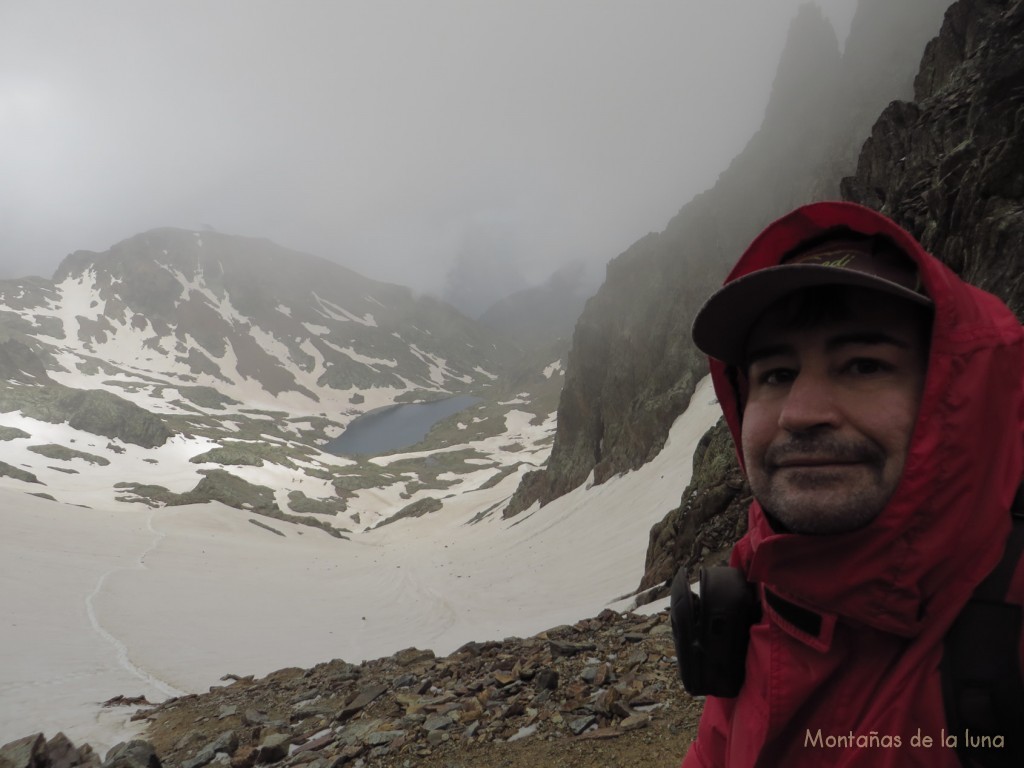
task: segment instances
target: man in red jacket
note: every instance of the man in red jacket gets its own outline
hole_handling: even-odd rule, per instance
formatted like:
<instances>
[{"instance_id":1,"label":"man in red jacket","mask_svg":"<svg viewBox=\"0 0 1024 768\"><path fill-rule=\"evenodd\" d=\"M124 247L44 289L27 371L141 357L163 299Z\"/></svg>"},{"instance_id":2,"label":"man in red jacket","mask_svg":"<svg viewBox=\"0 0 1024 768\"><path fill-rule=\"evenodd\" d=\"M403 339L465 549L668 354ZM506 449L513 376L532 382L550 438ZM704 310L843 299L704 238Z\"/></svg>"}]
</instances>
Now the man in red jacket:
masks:
<instances>
[{"instance_id":1,"label":"man in red jacket","mask_svg":"<svg viewBox=\"0 0 1024 768\"><path fill-rule=\"evenodd\" d=\"M755 588L762 613L750 631L743 686L735 698L708 697L697 736L684 761L684 768L775 766L957 766L966 734L952 731L946 719L940 669L946 634L978 586L1000 561L1011 529L1010 506L1024 473L1024 330L1000 300L961 281L889 218L850 203L819 203L798 209L767 227L745 252L723 286L699 311L693 330L696 345L709 355L715 388L755 498L749 510L749 531L733 549L732 563ZM1011 585L1011 599L1024 603L1023 567Z\"/></svg>"}]
</instances>

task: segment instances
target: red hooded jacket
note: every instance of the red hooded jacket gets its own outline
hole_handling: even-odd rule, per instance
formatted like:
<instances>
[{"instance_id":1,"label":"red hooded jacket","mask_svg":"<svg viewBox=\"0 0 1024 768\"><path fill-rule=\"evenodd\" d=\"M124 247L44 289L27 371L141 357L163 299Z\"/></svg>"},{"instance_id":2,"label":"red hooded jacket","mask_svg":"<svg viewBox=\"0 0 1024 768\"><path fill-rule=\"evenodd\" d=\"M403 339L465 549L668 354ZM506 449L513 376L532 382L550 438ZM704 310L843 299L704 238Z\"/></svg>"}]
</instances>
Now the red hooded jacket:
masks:
<instances>
[{"instance_id":1,"label":"red hooded jacket","mask_svg":"<svg viewBox=\"0 0 1024 768\"><path fill-rule=\"evenodd\" d=\"M733 549L732 565L741 569L760 591L763 617L751 630L743 689L735 699L708 697L697 736L683 763L684 768L712 768L858 766L959 766L958 754L949 745L939 669L945 634L975 588L1000 560L1011 527L1009 508L1024 471L1024 328L999 299L963 282L893 222L869 209L849 203L819 203L800 208L769 226L749 247L725 282L778 263L787 250L840 224L866 234L882 234L894 241L917 263L925 293L934 300L935 314L925 388L901 481L881 515L856 532L823 536L775 533L756 501L749 508L749 531ZM742 460L739 397L722 362L710 361L714 386ZM765 587L789 603L821 617L815 636L791 623L765 600ZM1024 568L1019 568L1011 589L1011 598L1024 604Z\"/></svg>"}]
</instances>

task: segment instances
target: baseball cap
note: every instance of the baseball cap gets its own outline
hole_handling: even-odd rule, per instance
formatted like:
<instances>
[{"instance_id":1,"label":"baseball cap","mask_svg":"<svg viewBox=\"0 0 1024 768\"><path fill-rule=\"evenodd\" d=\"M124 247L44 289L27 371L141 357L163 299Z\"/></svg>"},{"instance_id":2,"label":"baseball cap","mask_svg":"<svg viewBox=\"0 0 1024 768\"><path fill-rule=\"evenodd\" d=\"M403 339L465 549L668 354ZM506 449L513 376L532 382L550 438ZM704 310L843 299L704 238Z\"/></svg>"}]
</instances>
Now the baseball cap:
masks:
<instances>
[{"instance_id":1,"label":"baseball cap","mask_svg":"<svg viewBox=\"0 0 1024 768\"><path fill-rule=\"evenodd\" d=\"M729 364L742 365L748 335L753 325L770 306L788 294L801 289L836 285L858 287L881 291L930 308L934 304L922 291L916 264L893 244L878 238L854 239L837 237L802 250L798 249L779 264L750 273L726 284L709 298L697 313L692 329L692 336L697 347L710 356Z\"/></svg>"}]
</instances>

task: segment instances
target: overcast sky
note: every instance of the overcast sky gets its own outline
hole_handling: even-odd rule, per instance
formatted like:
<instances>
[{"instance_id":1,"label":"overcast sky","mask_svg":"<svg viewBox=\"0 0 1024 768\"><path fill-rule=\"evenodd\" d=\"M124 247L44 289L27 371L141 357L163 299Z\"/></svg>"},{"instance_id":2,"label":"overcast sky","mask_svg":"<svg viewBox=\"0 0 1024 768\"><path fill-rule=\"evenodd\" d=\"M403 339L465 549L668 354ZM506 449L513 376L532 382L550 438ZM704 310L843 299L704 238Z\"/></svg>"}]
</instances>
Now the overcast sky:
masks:
<instances>
[{"instance_id":1,"label":"overcast sky","mask_svg":"<svg viewBox=\"0 0 1024 768\"><path fill-rule=\"evenodd\" d=\"M270 238L282 245L331 258L372 277L436 292L457 255L490 250L516 262L525 276L539 281L566 260L585 258L605 263L649 231L659 231L691 196L709 187L758 127L787 30L799 0L92 0L0 0L0 277L51 276L60 259L78 248L101 251L138 232L164 225ZM844 40L856 0L817 0Z\"/></svg>"}]
</instances>

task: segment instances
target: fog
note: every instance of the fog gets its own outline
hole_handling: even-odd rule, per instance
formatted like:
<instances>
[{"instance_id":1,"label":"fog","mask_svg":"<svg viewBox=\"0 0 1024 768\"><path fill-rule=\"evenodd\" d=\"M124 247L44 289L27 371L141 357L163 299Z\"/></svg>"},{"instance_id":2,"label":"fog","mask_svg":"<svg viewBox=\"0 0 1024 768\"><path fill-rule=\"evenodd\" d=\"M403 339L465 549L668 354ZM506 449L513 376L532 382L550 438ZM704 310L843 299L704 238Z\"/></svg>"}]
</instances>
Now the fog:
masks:
<instances>
[{"instance_id":1,"label":"fog","mask_svg":"<svg viewBox=\"0 0 1024 768\"><path fill-rule=\"evenodd\" d=\"M372 277L440 294L452 265L478 263L509 291L543 279L566 262L604 263L649 231L659 231L693 195L709 187L759 126L788 26L802 0L430 0L296 0L12 1L0 1L0 277L49 276L63 257L76 249L102 250L138 232L166 225L269 238L284 246L324 256ZM854 10L855 0L818 0L843 41Z\"/></svg>"}]
</instances>

